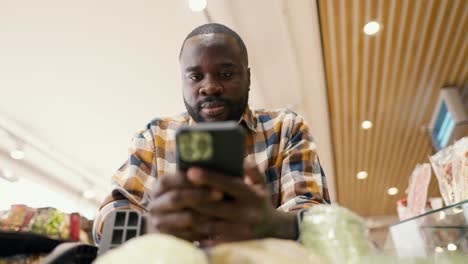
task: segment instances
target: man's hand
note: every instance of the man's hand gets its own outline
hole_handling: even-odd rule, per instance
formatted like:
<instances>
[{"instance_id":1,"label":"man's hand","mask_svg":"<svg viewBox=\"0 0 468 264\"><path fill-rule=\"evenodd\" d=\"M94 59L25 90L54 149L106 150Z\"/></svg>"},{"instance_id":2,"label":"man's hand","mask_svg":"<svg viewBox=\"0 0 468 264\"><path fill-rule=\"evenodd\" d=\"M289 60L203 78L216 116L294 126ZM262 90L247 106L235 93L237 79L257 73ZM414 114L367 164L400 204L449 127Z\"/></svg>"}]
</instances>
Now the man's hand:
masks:
<instances>
[{"instance_id":1,"label":"man's hand","mask_svg":"<svg viewBox=\"0 0 468 264\"><path fill-rule=\"evenodd\" d=\"M249 164L245 164L245 175L243 179L200 168L192 168L187 171L187 178L194 185L201 187L213 189L225 193L234 199L228 200L222 200L215 202L193 204L191 207L197 212L207 217L206 221L200 222L197 228L200 232L214 238L215 243L230 241L253 239L268 237L273 237L287 239L296 239L295 215L275 211L276 210L271 203L271 196L267 190L264 176L255 165Z\"/></svg>"},{"instance_id":2,"label":"man's hand","mask_svg":"<svg viewBox=\"0 0 468 264\"><path fill-rule=\"evenodd\" d=\"M169 234L190 241L197 241L206 239L206 232L200 232L196 229L211 219L208 217L204 216L190 208L218 201L222 199L222 193L209 187L204 187L196 186L187 180L186 174L180 172L174 175L165 175L160 177L152 191L151 198L148 206L149 216L147 220L148 231Z\"/></svg>"}]
</instances>

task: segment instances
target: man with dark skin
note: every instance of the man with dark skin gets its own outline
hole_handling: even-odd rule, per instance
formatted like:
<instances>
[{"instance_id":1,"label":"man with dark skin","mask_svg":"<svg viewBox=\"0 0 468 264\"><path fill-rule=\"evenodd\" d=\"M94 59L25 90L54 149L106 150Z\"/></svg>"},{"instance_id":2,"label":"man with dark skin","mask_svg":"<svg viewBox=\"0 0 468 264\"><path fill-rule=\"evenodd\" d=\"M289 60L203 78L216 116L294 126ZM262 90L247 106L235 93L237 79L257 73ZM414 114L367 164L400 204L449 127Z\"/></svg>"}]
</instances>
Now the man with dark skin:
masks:
<instances>
[{"instance_id":1,"label":"man with dark skin","mask_svg":"<svg viewBox=\"0 0 468 264\"><path fill-rule=\"evenodd\" d=\"M264 177L253 163L245 167L245 178L241 179L202 168L190 168L186 174L181 172L161 178L156 184L149 207L151 218L148 225L155 231L169 234L193 241L214 238L218 241L231 241L270 237L293 239L297 237L295 214L279 212L271 204L269 195L265 187ZM181 52L180 63L184 101L188 111L196 121L212 122L216 121L237 120L241 117L247 103L250 84L250 69L248 68L246 55L241 50L234 37L219 32L194 36L186 40ZM234 198L232 202L222 199L223 193L227 193Z\"/></svg>"},{"instance_id":2,"label":"man with dark skin","mask_svg":"<svg viewBox=\"0 0 468 264\"><path fill-rule=\"evenodd\" d=\"M199 241L203 246L226 242L271 237L285 239L298 239L297 212L314 205L328 202L328 192L325 178L315 151L315 143L303 118L289 110L251 110L248 106L250 86L250 71L246 46L236 32L221 24L207 24L194 29L184 41L179 57L184 102L188 113L175 117L156 118L134 137L128 160L113 177L115 186L113 192L104 202L96 219L94 229L95 241L99 244L103 220L112 211L119 208L148 211L147 223L148 231L168 234L190 241ZM184 172L177 170L175 162L175 131L180 127L202 122L216 122L229 120L236 121L247 130L243 179L200 167L193 167ZM233 198L224 200L225 194Z\"/></svg>"}]
</instances>

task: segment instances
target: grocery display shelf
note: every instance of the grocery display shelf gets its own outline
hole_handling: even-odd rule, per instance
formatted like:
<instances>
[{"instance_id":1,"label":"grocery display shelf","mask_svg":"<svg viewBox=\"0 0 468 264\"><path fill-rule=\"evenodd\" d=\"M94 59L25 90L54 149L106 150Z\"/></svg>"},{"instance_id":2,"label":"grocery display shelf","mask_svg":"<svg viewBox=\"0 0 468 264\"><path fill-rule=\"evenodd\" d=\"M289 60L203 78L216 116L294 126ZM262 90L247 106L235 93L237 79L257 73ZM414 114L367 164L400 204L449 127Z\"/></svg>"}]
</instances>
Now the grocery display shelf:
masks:
<instances>
[{"instance_id":1,"label":"grocery display shelf","mask_svg":"<svg viewBox=\"0 0 468 264\"><path fill-rule=\"evenodd\" d=\"M403 257L422 257L448 253L455 253L468 255L468 199L458 203L435 210L427 212L423 214L400 222L389 227L390 235L385 247L386 252L392 252L398 256Z\"/></svg>"}]
</instances>

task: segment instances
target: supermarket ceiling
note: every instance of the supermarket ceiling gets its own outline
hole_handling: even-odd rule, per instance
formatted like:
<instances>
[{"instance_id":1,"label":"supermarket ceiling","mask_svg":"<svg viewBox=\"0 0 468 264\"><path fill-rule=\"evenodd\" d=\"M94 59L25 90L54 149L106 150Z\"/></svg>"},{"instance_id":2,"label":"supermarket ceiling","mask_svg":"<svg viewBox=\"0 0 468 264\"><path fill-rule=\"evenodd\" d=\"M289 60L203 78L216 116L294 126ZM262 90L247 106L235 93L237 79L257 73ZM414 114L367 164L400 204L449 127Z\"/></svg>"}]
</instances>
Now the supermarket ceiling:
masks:
<instances>
[{"instance_id":1,"label":"supermarket ceiling","mask_svg":"<svg viewBox=\"0 0 468 264\"><path fill-rule=\"evenodd\" d=\"M319 0L320 19L323 41L331 124L336 166L338 201L363 215L379 215L395 213L395 201L402 197L408 183L408 178L417 163L427 162L432 151L430 139L424 127L428 125L440 89L445 86L455 86L461 89L468 84L468 3L464 0L445 1L441 0L428 1L422 0L407 1L361 0L344 1L334 0ZM380 31L373 35L364 34L364 26L372 20L380 24ZM437 196L436 180L433 176L429 194ZM400 193L394 196L387 195L387 188L396 187ZM372 121L373 127L368 130L361 129L364 120ZM366 171L368 176L366 180L357 180L358 171Z\"/></svg>"},{"instance_id":2,"label":"supermarket ceiling","mask_svg":"<svg viewBox=\"0 0 468 264\"><path fill-rule=\"evenodd\" d=\"M130 137L153 117L177 113L184 109L181 97L177 56L182 40L191 29L209 21L224 23L239 32L248 47L252 71L251 105L255 107L290 107L305 116L316 139L322 163L327 174L332 195L342 204L365 216L395 214L395 200L401 197L412 169L419 162L425 161L431 150L428 140L421 128L427 123L438 90L445 85L459 85L467 81L467 15L466 1L378 1L242 0L234 1L224 0L208 1L207 12L195 13L188 10L187 0L167 1L142 0L138 1L88 0L78 1L42 0L13 1L0 0L0 125L9 127L41 148L33 150L20 162L7 158L11 143L5 143L7 135L0 133L0 167L11 166L15 168L23 163L46 178L56 176L57 187L68 188L77 195L93 187L103 196L111 174L124 162ZM374 36L363 35L362 27L370 20L378 21L383 28ZM50 170L49 163L33 156L42 154L54 157L52 161L65 166L60 170ZM394 197L386 196L386 187L399 187L400 193ZM367 119L373 122L373 127L365 132L360 128L361 122ZM368 171L368 178L363 181L356 180L356 173L362 170ZM96 205L101 196L93 198Z\"/></svg>"}]
</instances>

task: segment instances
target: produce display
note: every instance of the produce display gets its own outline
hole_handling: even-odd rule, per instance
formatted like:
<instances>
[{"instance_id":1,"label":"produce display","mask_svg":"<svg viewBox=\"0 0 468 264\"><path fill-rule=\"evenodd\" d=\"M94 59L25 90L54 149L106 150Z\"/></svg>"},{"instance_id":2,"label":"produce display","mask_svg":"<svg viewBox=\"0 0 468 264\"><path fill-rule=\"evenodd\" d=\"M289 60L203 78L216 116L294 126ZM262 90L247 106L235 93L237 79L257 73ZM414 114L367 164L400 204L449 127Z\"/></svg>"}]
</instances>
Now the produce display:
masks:
<instances>
[{"instance_id":1,"label":"produce display","mask_svg":"<svg viewBox=\"0 0 468 264\"><path fill-rule=\"evenodd\" d=\"M89 238L80 234L81 230L80 225L81 219L79 214L66 214L54 208L31 208L24 205L12 205L10 210L2 212L0 212L0 231L9 232L21 232L32 233L46 236L53 239L72 241L90 242Z\"/></svg>"}]
</instances>

